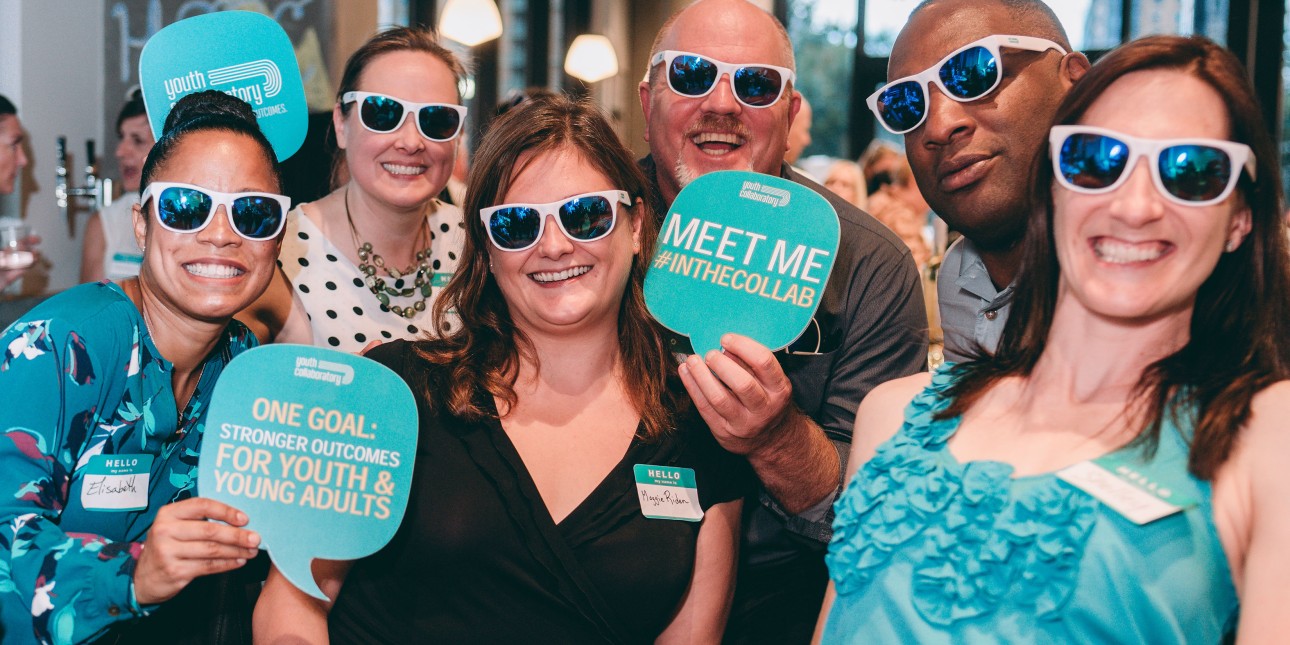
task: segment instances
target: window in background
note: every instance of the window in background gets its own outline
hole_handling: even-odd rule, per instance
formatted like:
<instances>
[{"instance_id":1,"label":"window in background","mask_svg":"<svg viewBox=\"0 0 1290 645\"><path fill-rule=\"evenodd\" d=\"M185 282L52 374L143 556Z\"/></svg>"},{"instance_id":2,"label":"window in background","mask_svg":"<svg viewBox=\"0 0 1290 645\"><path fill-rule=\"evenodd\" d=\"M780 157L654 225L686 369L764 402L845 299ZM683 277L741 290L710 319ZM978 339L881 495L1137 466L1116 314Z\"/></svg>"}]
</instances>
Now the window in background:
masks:
<instances>
[{"instance_id":1,"label":"window in background","mask_svg":"<svg viewBox=\"0 0 1290 645\"><path fill-rule=\"evenodd\" d=\"M1290 0L1287 0L1283 29L1282 69L1281 76L1281 121L1280 162L1283 190L1290 185L1290 139L1290 106L1290 63Z\"/></svg>"},{"instance_id":2,"label":"window in background","mask_svg":"<svg viewBox=\"0 0 1290 645\"><path fill-rule=\"evenodd\" d=\"M852 156L847 144L850 138L851 90L857 40L857 15L858 3L854 0L797 0L789 4L787 25L796 56L797 89L810 101L813 113L811 133L812 142L803 155L824 155L847 158Z\"/></svg>"}]
</instances>

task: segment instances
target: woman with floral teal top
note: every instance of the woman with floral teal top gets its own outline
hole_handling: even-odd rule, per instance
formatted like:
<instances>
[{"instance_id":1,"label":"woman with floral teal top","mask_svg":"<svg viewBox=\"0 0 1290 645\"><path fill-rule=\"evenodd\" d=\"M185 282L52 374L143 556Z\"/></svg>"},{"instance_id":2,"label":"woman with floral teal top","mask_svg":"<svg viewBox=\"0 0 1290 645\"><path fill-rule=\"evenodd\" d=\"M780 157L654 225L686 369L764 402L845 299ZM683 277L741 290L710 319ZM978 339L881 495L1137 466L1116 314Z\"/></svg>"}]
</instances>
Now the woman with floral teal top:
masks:
<instances>
[{"instance_id":1,"label":"woman with floral teal top","mask_svg":"<svg viewBox=\"0 0 1290 645\"><path fill-rule=\"evenodd\" d=\"M262 293L273 273L288 201L282 196L275 155L245 103L215 91L182 98L168 118L166 132L149 154L143 170L141 203L134 211L135 235L146 252L138 278L82 285L43 302L0 335L0 489L0 505L0 623L4 643L71 643L95 639L127 620L147 616L198 577L234 570L256 555L259 537L244 528L245 514L212 500L195 497L197 459L213 384L230 359L256 344L254 337L231 317Z\"/></svg>"},{"instance_id":2,"label":"woman with floral teal top","mask_svg":"<svg viewBox=\"0 0 1290 645\"><path fill-rule=\"evenodd\" d=\"M1289 261L1281 212L1278 157L1245 71L1230 52L1201 37L1158 36L1127 44L1095 64L1059 106L1048 149L1036 162L1034 203L1040 206L1028 226L1017 296L999 348L993 356L877 387L860 406L851 463L859 469L836 506L835 534L827 557L832 583L821 628L824 643L1155 643L1284 642L1290 627L1290 511L1290 431Z\"/></svg>"}]
</instances>

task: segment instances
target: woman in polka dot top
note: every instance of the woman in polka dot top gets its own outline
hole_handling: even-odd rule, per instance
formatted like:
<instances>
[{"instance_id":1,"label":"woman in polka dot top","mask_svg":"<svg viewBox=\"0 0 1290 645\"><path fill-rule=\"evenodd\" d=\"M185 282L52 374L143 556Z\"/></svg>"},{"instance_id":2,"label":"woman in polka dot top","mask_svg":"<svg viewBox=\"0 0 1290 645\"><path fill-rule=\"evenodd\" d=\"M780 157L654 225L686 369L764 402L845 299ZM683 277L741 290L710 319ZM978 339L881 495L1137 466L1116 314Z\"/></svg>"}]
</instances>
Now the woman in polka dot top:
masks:
<instances>
[{"instance_id":1,"label":"woman in polka dot top","mask_svg":"<svg viewBox=\"0 0 1290 645\"><path fill-rule=\"evenodd\" d=\"M432 31L414 28L394 28L376 35L351 56L344 71L333 116L337 143L344 153L341 175L349 180L323 199L302 205L291 212L279 262L282 275L258 302L239 316L262 341L306 343L357 353L373 341L418 337L432 331L430 308L440 289L453 274L463 242L461 210L436 200L450 177L465 113L457 88L465 70L452 53L440 45Z\"/></svg>"}]
</instances>

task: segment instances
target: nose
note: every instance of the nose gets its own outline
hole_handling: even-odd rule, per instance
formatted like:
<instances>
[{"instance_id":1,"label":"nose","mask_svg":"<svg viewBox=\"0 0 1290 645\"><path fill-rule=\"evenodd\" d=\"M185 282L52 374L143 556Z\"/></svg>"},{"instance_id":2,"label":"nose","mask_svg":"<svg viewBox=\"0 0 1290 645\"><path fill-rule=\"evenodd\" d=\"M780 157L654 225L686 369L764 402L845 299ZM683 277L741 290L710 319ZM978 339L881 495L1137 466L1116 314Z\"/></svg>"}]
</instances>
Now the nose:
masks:
<instances>
[{"instance_id":1,"label":"nose","mask_svg":"<svg viewBox=\"0 0 1290 645\"><path fill-rule=\"evenodd\" d=\"M1164 198L1155 186L1145 159L1139 159L1130 170L1130 175L1113 193L1109 211L1114 218L1135 227L1142 226L1162 217L1164 213Z\"/></svg>"},{"instance_id":2,"label":"nose","mask_svg":"<svg viewBox=\"0 0 1290 645\"><path fill-rule=\"evenodd\" d=\"M970 135L975 126L966 109L966 104L956 101L947 96L936 85L928 85L927 90L927 115L920 129L915 129L910 135L916 135L921 129L924 139L924 144L940 146L948 145L957 139Z\"/></svg>"},{"instance_id":3,"label":"nose","mask_svg":"<svg viewBox=\"0 0 1290 645\"><path fill-rule=\"evenodd\" d=\"M27 166L29 161L25 151L25 146L20 144L17 148L16 163L17 167L22 168Z\"/></svg>"},{"instance_id":4,"label":"nose","mask_svg":"<svg viewBox=\"0 0 1290 645\"><path fill-rule=\"evenodd\" d=\"M548 215L542 235L537 244L537 251L542 257L555 259L572 252L574 248L574 242L568 238L555 220L555 215Z\"/></svg>"},{"instance_id":5,"label":"nose","mask_svg":"<svg viewBox=\"0 0 1290 645\"><path fill-rule=\"evenodd\" d=\"M421 135L416 122L417 114L413 113L407 113L402 123L396 133L398 138L396 144L399 149L410 152L418 152L424 149L426 141Z\"/></svg>"},{"instance_id":6,"label":"nose","mask_svg":"<svg viewBox=\"0 0 1290 645\"><path fill-rule=\"evenodd\" d=\"M735 96L733 88L733 80L729 74L722 74L716 81L716 85L709 94L704 97L702 105L703 111L721 114L734 114L739 112L742 107Z\"/></svg>"},{"instance_id":7,"label":"nose","mask_svg":"<svg viewBox=\"0 0 1290 645\"><path fill-rule=\"evenodd\" d=\"M220 204L207 226L197 233L198 241L218 247L240 244L242 238L233 227L228 212L228 207Z\"/></svg>"},{"instance_id":8,"label":"nose","mask_svg":"<svg viewBox=\"0 0 1290 645\"><path fill-rule=\"evenodd\" d=\"M125 139L121 139L115 148L114 154L119 163L128 155L127 146L127 142Z\"/></svg>"}]
</instances>

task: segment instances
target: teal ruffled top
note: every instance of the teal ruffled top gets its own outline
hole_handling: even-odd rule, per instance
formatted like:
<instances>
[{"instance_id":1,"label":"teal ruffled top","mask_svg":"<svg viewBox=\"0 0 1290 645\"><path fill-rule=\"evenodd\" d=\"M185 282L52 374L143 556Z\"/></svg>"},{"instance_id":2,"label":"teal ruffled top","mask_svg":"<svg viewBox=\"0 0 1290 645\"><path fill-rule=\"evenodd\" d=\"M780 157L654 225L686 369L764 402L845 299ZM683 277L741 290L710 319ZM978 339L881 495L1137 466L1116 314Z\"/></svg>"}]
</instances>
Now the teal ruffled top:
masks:
<instances>
[{"instance_id":1,"label":"teal ruffled top","mask_svg":"<svg viewBox=\"0 0 1290 645\"><path fill-rule=\"evenodd\" d=\"M1187 443L1179 430L1166 422L1158 449L1149 461L1134 447L1120 454L1179 498L1194 500L1184 511L1139 526L1053 474L1012 478L1013 467L997 461L958 462L946 447L960 420L933 418L951 402L944 394L955 379L952 365L933 373L932 384L910 403L903 426L858 472L835 505L834 534L826 560L837 595L826 625L824 643L964 643L979 642L1216 643L1235 629L1239 606L1226 559L1212 520L1210 486L1187 473Z\"/></svg>"}]
</instances>

